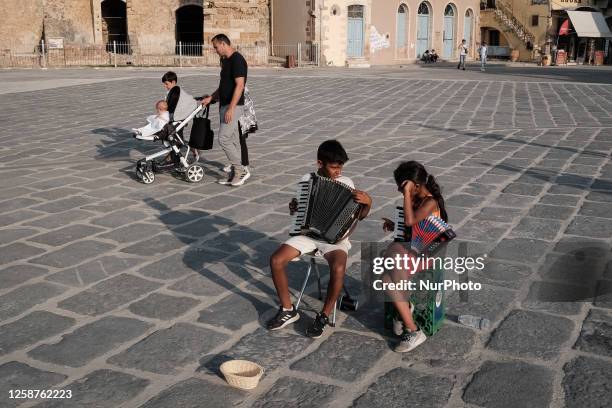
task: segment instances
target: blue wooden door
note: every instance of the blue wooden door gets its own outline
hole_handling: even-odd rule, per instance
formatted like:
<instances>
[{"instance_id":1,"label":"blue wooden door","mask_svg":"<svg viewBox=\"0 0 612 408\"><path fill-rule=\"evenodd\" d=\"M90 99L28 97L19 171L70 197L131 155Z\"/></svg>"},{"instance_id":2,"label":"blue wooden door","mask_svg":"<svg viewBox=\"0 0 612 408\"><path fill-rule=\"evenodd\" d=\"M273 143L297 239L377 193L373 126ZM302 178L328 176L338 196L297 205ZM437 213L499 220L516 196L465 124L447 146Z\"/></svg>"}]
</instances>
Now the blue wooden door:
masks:
<instances>
[{"instance_id":1,"label":"blue wooden door","mask_svg":"<svg viewBox=\"0 0 612 408\"><path fill-rule=\"evenodd\" d=\"M464 23L464 37L466 40L468 47L471 48L472 40L472 25L473 17L472 19L472 14L469 9L466 13Z\"/></svg>"},{"instance_id":2,"label":"blue wooden door","mask_svg":"<svg viewBox=\"0 0 612 408\"><path fill-rule=\"evenodd\" d=\"M444 46L443 53L444 58L452 58L453 56L454 42L455 44L454 35L454 16L445 16L444 19L443 45Z\"/></svg>"},{"instance_id":3,"label":"blue wooden door","mask_svg":"<svg viewBox=\"0 0 612 408\"><path fill-rule=\"evenodd\" d=\"M401 5L398 10L397 17L397 48L400 49L406 47L406 41L407 33L406 28L407 12L405 6Z\"/></svg>"},{"instance_id":4,"label":"blue wooden door","mask_svg":"<svg viewBox=\"0 0 612 408\"><path fill-rule=\"evenodd\" d=\"M350 58L359 57L363 57L364 41L364 29L363 6L353 5L348 7L347 41L347 56Z\"/></svg>"},{"instance_id":5,"label":"blue wooden door","mask_svg":"<svg viewBox=\"0 0 612 408\"><path fill-rule=\"evenodd\" d=\"M429 48L429 15L417 15L417 46L416 48L417 58L420 58L423 53Z\"/></svg>"}]
</instances>

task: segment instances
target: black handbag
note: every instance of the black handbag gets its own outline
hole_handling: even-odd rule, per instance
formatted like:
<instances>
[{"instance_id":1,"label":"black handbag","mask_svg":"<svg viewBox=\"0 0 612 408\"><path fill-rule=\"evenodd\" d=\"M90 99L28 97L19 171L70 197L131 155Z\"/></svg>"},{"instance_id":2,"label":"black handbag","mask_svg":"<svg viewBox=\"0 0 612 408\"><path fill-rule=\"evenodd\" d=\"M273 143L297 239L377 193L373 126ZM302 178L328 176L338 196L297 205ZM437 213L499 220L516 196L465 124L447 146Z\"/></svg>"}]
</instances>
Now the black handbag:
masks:
<instances>
[{"instance_id":1,"label":"black handbag","mask_svg":"<svg viewBox=\"0 0 612 408\"><path fill-rule=\"evenodd\" d=\"M211 122L208 117L209 113L209 109L207 106L205 116L198 116L194 117L191 129L189 143L189 147L200 150L209 150L213 148L214 133L211 127Z\"/></svg>"}]
</instances>

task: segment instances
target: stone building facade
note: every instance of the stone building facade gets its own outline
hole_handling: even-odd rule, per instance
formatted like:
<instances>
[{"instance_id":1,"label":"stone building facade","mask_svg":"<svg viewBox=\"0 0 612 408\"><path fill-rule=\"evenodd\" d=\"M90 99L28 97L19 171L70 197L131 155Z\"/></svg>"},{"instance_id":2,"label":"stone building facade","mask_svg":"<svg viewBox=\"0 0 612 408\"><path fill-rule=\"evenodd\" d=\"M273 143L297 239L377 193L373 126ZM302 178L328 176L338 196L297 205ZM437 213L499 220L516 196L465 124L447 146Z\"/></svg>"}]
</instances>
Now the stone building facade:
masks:
<instances>
[{"instance_id":1,"label":"stone building facade","mask_svg":"<svg viewBox=\"0 0 612 408\"><path fill-rule=\"evenodd\" d=\"M176 52L176 44L183 37L190 40L184 42L208 44L211 37L220 32L226 33L237 45L268 45L270 33L268 0L58 0L3 0L4 10L0 18L0 49L10 49L25 52L33 50L43 40L59 39L65 47L87 45L102 46L113 41L130 43L132 50L138 53L171 54Z\"/></svg>"},{"instance_id":2,"label":"stone building facade","mask_svg":"<svg viewBox=\"0 0 612 408\"><path fill-rule=\"evenodd\" d=\"M314 41L321 44L321 64L333 66L352 66L389 65L414 61L419 58L425 49L435 49L442 58L449 60L457 58L457 48L463 37L468 41L471 55L475 55L480 39L479 22L480 0L296 0L291 8L285 0L272 0L272 30L274 43L288 43L304 41Z\"/></svg>"},{"instance_id":3,"label":"stone building facade","mask_svg":"<svg viewBox=\"0 0 612 408\"><path fill-rule=\"evenodd\" d=\"M583 60L591 47L589 38L580 38L572 26L570 30L570 35L559 38L558 34L562 23L569 18L568 11L577 11L601 14L604 29L612 29L612 0L481 0L481 33L483 40L487 41L495 47L506 48L515 52L518 59L522 61L535 61L542 55L551 54L553 47L566 50L569 61ZM593 45L595 51L606 52L608 63L612 63L612 52L609 51L612 46L612 40L604 37L598 38Z\"/></svg>"}]
</instances>

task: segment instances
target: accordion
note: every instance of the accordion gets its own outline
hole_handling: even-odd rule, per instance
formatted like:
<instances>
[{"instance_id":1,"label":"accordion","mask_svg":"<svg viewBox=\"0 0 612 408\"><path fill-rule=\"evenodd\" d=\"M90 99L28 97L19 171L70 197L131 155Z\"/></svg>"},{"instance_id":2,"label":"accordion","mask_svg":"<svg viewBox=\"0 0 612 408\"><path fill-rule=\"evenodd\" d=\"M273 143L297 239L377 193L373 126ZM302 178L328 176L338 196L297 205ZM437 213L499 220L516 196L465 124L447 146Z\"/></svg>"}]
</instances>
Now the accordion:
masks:
<instances>
[{"instance_id":1,"label":"accordion","mask_svg":"<svg viewBox=\"0 0 612 408\"><path fill-rule=\"evenodd\" d=\"M448 242L456 237L455 233L448 224L438 217L431 215L418 223L412 227L406 227L404 223L404 209L400 206L396 207L394 236L394 241L399 242L410 242L411 249L418 254L432 254L444 243Z\"/></svg>"},{"instance_id":2,"label":"accordion","mask_svg":"<svg viewBox=\"0 0 612 408\"><path fill-rule=\"evenodd\" d=\"M343 239L348 232L358 219L362 206L354 201L352 191L349 187L344 184L325 177L321 177L313 173L308 181L299 182L297 190L298 211L293 215L289 236L303 235L333 244Z\"/></svg>"}]
</instances>

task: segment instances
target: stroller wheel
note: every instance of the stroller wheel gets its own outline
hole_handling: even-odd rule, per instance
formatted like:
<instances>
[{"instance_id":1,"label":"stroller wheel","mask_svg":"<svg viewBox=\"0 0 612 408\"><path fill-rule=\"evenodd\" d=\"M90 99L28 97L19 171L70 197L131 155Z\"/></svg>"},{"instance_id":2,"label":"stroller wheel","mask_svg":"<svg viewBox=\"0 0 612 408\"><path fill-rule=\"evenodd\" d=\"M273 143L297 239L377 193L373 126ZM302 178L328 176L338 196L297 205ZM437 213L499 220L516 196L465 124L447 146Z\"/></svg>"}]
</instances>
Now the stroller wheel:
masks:
<instances>
[{"instance_id":1,"label":"stroller wheel","mask_svg":"<svg viewBox=\"0 0 612 408\"><path fill-rule=\"evenodd\" d=\"M191 182L198 182L202 179L204 175L204 171L201 165L197 164L191 164L187 169L185 173L187 180Z\"/></svg>"},{"instance_id":2,"label":"stroller wheel","mask_svg":"<svg viewBox=\"0 0 612 408\"><path fill-rule=\"evenodd\" d=\"M155 176L153 172L151 171L146 171L142 173L141 174L141 179L144 184L150 184L154 182L155 178Z\"/></svg>"}]
</instances>

